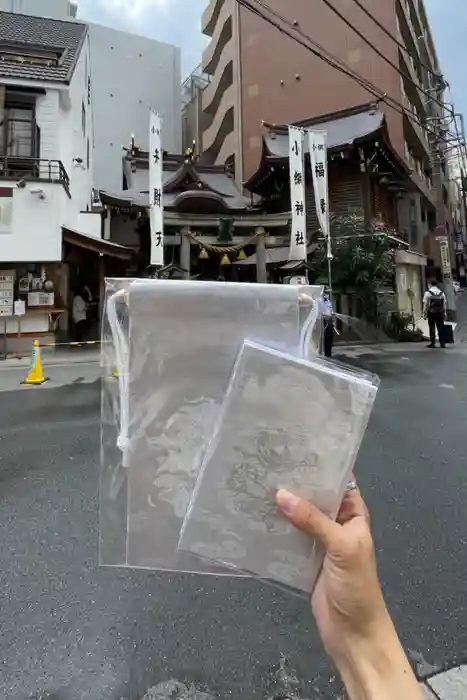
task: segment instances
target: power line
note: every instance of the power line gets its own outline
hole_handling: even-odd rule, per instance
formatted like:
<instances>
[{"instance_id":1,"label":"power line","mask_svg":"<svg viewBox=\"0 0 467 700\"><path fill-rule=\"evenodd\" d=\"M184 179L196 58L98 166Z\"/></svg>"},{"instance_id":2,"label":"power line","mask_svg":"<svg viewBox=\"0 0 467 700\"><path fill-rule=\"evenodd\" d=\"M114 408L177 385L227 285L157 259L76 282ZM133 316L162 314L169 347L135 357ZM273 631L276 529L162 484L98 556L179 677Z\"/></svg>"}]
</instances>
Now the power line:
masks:
<instances>
[{"instance_id":1,"label":"power line","mask_svg":"<svg viewBox=\"0 0 467 700\"><path fill-rule=\"evenodd\" d=\"M362 4L361 0L352 0L356 5L395 43L405 52L410 56L410 53L405 45L396 38L374 15ZM420 65L431 74L438 79L442 78L442 74L435 71L426 64L419 59Z\"/></svg>"},{"instance_id":2,"label":"power line","mask_svg":"<svg viewBox=\"0 0 467 700\"><path fill-rule=\"evenodd\" d=\"M406 73L400 70L399 66L386 56L354 25L328 0L322 0L329 9L333 12L350 28L356 33L358 37L364 41L370 48L402 77L414 85L416 89L440 106L444 109L446 109L445 103L431 96L430 92L419 85Z\"/></svg>"},{"instance_id":3,"label":"power line","mask_svg":"<svg viewBox=\"0 0 467 700\"><path fill-rule=\"evenodd\" d=\"M407 109L399 102L382 91L368 80L351 69L301 30L296 23L291 22L260 0L254 0L257 4L274 17L288 26L297 34L303 38L301 39L287 30L273 19L262 12L248 0L236 0L240 5L254 14L303 47L321 60L354 80L369 93L376 97L378 102L382 102L402 115L407 117L416 123L427 132L433 134L440 142L445 142L438 132L428 127L418 119L414 113Z\"/></svg>"},{"instance_id":4,"label":"power line","mask_svg":"<svg viewBox=\"0 0 467 700\"><path fill-rule=\"evenodd\" d=\"M274 26L281 32L300 44L319 58L328 64L352 78L371 94L377 98L379 102L383 102L393 109L401 114L406 116L428 132L436 136L438 140L444 142L444 138L440 137L438 132L431 129L417 117L413 111L408 109L394 98L384 93L376 86L365 78L354 71L301 30L297 22L291 22L267 5L261 0L255 0L257 4L306 40L311 43L311 47L298 39L272 20L264 15L247 0L236 0L242 5L261 18Z\"/></svg>"}]
</instances>

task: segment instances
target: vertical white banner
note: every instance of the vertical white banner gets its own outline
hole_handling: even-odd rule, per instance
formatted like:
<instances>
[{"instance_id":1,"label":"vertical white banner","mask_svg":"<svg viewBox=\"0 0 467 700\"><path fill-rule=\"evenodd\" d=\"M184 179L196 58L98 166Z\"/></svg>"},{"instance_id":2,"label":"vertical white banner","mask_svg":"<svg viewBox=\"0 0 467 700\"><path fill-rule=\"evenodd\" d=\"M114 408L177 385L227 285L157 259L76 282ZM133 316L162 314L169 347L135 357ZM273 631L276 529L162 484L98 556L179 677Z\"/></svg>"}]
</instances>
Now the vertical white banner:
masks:
<instances>
[{"instance_id":1,"label":"vertical white banner","mask_svg":"<svg viewBox=\"0 0 467 700\"><path fill-rule=\"evenodd\" d=\"M289 126L289 160L290 182L291 204L292 220L289 256L289 261L297 261L306 260L307 256L306 213L305 180L304 153L304 132L300 129L295 127Z\"/></svg>"},{"instance_id":2,"label":"vertical white banner","mask_svg":"<svg viewBox=\"0 0 467 700\"><path fill-rule=\"evenodd\" d=\"M153 266L164 266L164 260L163 197L163 156L161 132L162 130L162 121L160 116L151 110L150 115L149 156L149 171L150 227L151 244L150 249L150 264Z\"/></svg>"},{"instance_id":3,"label":"vertical white banner","mask_svg":"<svg viewBox=\"0 0 467 700\"><path fill-rule=\"evenodd\" d=\"M327 250L328 258L332 258L330 230L329 207L328 169L327 160L327 135L326 131L310 131L308 133L310 160L313 182L315 202L319 224L327 243Z\"/></svg>"}]
</instances>

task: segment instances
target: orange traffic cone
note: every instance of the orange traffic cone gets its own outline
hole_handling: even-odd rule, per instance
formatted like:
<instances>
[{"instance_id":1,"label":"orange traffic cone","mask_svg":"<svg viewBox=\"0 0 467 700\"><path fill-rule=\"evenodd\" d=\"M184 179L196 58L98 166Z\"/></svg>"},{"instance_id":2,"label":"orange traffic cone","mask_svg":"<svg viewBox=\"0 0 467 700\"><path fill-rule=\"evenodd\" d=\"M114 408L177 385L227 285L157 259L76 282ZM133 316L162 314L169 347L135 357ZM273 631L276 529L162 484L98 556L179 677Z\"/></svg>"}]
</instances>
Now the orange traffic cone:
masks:
<instances>
[{"instance_id":1,"label":"orange traffic cone","mask_svg":"<svg viewBox=\"0 0 467 700\"><path fill-rule=\"evenodd\" d=\"M41 362L39 342L35 340L33 345L33 349L31 363L26 379L21 383L28 385L40 385L46 382L47 380L44 376Z\"/></svg>"}]
</instances>

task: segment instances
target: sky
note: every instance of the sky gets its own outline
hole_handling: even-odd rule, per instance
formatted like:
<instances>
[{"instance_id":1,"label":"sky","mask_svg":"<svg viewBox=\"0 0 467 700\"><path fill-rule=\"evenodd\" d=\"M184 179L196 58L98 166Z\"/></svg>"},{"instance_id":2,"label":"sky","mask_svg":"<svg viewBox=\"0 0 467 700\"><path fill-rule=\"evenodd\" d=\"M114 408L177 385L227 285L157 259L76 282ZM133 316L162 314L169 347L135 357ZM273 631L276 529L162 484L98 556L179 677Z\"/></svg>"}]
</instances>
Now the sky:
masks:
<instances>
[{"instance_id":1,"label":"sky","mask_svg":"<svg viewBox=\"0 0 467 700\"><path fill-rule=\"evenodd\" d=\"M199 64L206 39L200 32L200 16L209 0L79 0L80 14L82 19L137 33L178 45L182 48L184 78ZM424 0L436 41L438 56L445 77L450 84L456 109L467 115L467 0ZM292 4L294 0L289 0L284 5Z\"/></svg>"},{"instance_id":2,"label":"sky","mask_svg":"<svg viewBox=\"0 0 467 700\"><path fill-rule=\"evenodd\" d=\"M207 39L201 34L200 25L201 15L209 0L78 0L79 10L79 15L81 19L132 32L180 46L182 50L182 70L184 79L200 63L202 51Z\"/></svg>"}]
</instances>

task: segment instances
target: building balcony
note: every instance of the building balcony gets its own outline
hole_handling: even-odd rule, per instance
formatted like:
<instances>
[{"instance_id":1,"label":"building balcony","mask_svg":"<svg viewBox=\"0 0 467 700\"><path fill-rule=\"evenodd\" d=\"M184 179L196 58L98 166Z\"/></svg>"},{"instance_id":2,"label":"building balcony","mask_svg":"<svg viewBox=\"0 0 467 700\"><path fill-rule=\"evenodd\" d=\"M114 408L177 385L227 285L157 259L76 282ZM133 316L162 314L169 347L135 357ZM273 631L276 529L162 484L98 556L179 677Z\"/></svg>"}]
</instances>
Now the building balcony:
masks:
<instances>
[{"instance_id":1,"label":"building balcony","mask_svg":"<svg viewBox=\"0 0 467 700\"><path fill-rule=\"evenodd\" d=\"M411 179L421 194L423 194L433 207L435 207L437 199L436 192L430 177L425 173L420 162L414 158L410 152L408 145L405 142L405 160L411 171Z\"/></svg>"},{"instance_id":2,"label":"building balcony","mask_svg":"<svg viewBox=\"0 0 467 700\"><path fill-rule=\"evenodd\" d=\"M225 2L220 12L216 26L213 32L211 40L205 49L202 56L202 68L203 72L210 75L214 75L222 55L228 44L232 41L233 33L233 19L231 9L227 2Z\"/></svg>"},{"instance_id":3,"label":"building balcony","mask_svg":"<svg viewBox=\"0 0 467 700\"><path fill-rule=\"evenodd\" d=\"M401 77L403 88L412 103L416 105L418 110L425 114L427 107L427 98L422 90L421 79L415 67L415 63L414 59L406 54L401 50L399 50L399 69L407 78Z\"/></svg>"},{"instance_id":4,"label":"building balcony","mask_svg":"<svg viewBox=\"0 0 467 700\"><path fill-rule=\"evenodd\" d=\"M414 107L404 92L402 95L402 104L403 104L406 117L405 121L405 125L409 125L417 138L419 144L422 148L425 155L430 159L432 156L432 149L429 140L427 131L421 126L419 122L421 118L417 113Z\"/></svg>"},{"instance_id":5,"label":"building balcony","mask_svg":"<svg viewBox=\"0 0 467 700\"><path fill-rule=\"evenodd\" d=\"M439 70L437 60L433 50L432 39L430 32L428 20L423 4L420 0L400 0L411 34L414 39L418 54L421 61L428 64L431 69L435 72Z\"/></svg>"},{"instance_id":6,"label":"building balcony","mask_svg":"<svg viewBox=\"0 0 467 700\"><path fill-rule=\"evenodd\" d=\"M0 155L0 180L12 180L16 181L17 187L21 187L32 181L54 183L60 184L64 189L68 196L71 197L70 188L70 179L66 170L63 164L60 160L50 160L26 156Z\"/></svg>"},{"instance_id":7,"label":"building balcony","mask_svg":"<svg viewBox=\"0 0 467 700\"><path fill-rule=\"evenodd\" d=\"M238 145L238 134L235 133L235 131L231 131L225 138L217 156L217 163L223 165L224 165L233 159L234 164L235 162L235 158Z\"/></svg>"},{"instance_id":8,"label":"building balcony","mask_svg":"<svg viewBox=\"0 0 467 700\"><path fill-rule=\"evenodd\" d=\"M416 54L419 61L423 60L420 45L420 40L414 28L410 13L409 4L410 0L398 0L400 9L397 11L398 25L398 39L407 46L407 50L410 55ZM409 60L407 56L406 60Z\"/></svg>"},{"instance_id":9,"label":"building balcony","mask_svg":"<svg viewBox=\"0 0 467 700\"><path fill-rule=\"evenodd\" d=\"M226 0L210 0L202 15L201 24L202 33L208 36L212 36L218 21L219 15L222 9L229 2Z\"/></svg>"},{"instance_id":10,"label":"building balcony","mask_svg":"<svg viewBox=\"0 0 467 700\"><path fill-rule=\"evenodd\" d=\"M436 72L438 70L437 61L431 46L432 40L428 20L422 0L411 0L411 6L410 15L414 31L417 36L419 49L422 55L422 60L429 63L432 70Z\"/></svg>"},{"instance_id":11,"label":"building balcony","mask_svg":"<svg viewBox=\"0 0 467 700\"><path fill-rule=\"evenodd\" d=\"M219 155L223 148L224 141L234 129L234 110L235 88L232 84L224 93L221 102L210 127L203 132L202 142L204 155L210 163L216 164L220 162Z\"/></svg>"},{"instance_id":12,"label":"building balcony","mask_svg":"<svg viewBox=\"0 0 467 700\"><path fill-rule=\"evenodd\" d=\"M233 51L228 51L227 46L223 53L217 69L210 83L203 92L202 97L202 101L203 111L206 116L206 128L209 127L217 112L225 92L233 83ZM231 47L233 50L233 42L231 42Z\"/></svg>"}]
</instances>

